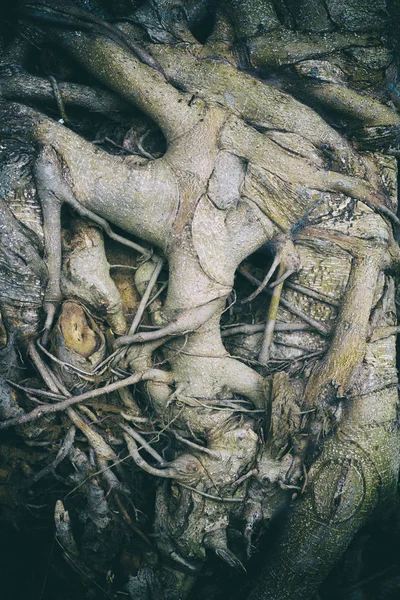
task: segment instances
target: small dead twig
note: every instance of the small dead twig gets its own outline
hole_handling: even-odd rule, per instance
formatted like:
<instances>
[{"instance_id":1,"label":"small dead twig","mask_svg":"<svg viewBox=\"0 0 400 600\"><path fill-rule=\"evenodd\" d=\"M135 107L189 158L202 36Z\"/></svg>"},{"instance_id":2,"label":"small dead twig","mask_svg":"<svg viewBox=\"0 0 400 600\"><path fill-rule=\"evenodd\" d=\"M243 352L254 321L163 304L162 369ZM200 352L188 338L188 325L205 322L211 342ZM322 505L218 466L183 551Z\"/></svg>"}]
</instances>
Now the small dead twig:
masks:
<instances>
[{"instance_id":1,"label":"small dead twig","mask_svg":"<svg viewBox=\"0 0 400 600\"><path fill-rule=\"evenodd\" d=\"M70 363L68 363L60 359L47 350L41 343L39 339L36 342L36 343L41 352L46 355L49 359L63 367L70 369L75 372L79 375L84 379L88 381L94 381L95 377L93 376L93 372L83 370Z\"/></svg>"},{"instance_id":2,"label":"small dead twig","mask_svg":"<svg viewBox=\"0 0 400 600\"><path fill-rule=\"evenodd\" d=\"M153 547L149 539L139 528L135 526L132 520L117 494L115 494L115 500L121 513L122 513L123 517L128 524L131 529L144 541L149 548Z\"/></svg>"},{"instance_id":3,"label":"small dead twig","mask_svg":"<svg viewBox=\"0 0 400 600\"><path fill-rule=\"evenodd\" d=\"M291 282L286 282L286 287L293 290L298 292L304 295L334 307L340 307L340 301L330 297L329 297L324 294L320 292L317 292L299 284Z\"/></svg>"},{"instance_id":4,"label":"small dead twig","mask_svg":"<svg viewBox=\"0 0 400 600\"><path fill-rule=\"evenodd\" d=\"M242 304L248 303L252 301L264 290L272 276L274 272L278 266L282 266L280 262L282 260L278 254L274 259L274 260L269 270L263 280L258 286L256 290L252 294L246 298L242 300ZM285 268L279 268L278 278L275 282L275 285L279 283L283 283L284 280L294 272L294 270L285 271Z\"/></svg>"},{"instance_id":5,"label":"small dead twig","mask_svg":"<svg viewBox=\"0 0 400 600\"><path fill-rule=\"evenodd\" d=\"M116 460L115 454L111 447L105 442L101 435L92 429L72 407L68 404L65 409L72 423L83 433L94 450L98 459L111 460ZM69 391L64 385L54 374L51 370L43 361L32 342L29 347L29 354L34 364L42 376L47 385L52 391L59 390L66 399L58 405L66 402L73 397ZM20 415L21 417L32 415L38 408L45 411L47 407L42 405L38 407L26 415ZM57 405L49 405L54 408Z\"/></svg>"},{"instance_id":6,"label":"small dead twig","mask_svg":"<svg viewBox=\"0 0 400 600\"><path fill-rule=\"evenodd\" d=\"M168 286L168 281L162 284L160 288L156 293L148 302L146 306L147 309L162 293ZM157 326L151 326L149 327L157 328Z\"/></svg>"},{"instance_id":7,"label":"small dead twig","mask_svg":"<svg viewBox=\"0 0 400 600\"><path fill-rule=\"evenodd\" d=\"M82 217L88 219L96 224L106 233L108 237L136 251L144 256L144 260L148 260L152 256L152 251L114 232L107 221L82 205L71 193L63 200L69 205Z\"/></svg>"},{"instance_id":8,"label":"small dead twig","mask_svg":"<svg viewBox=\"0 0 400 600\"><path fill-rule=\"evenodd\" d=\"M14 388L22 391L27 394L28 398L30 395L35 396L39 396L53 400L58 401L64 399L64 396L58 392L57 393L35 388L27 387L21 385L14 382L10 380L6 380L8 384Z\"/></svg>"}]
</instances>

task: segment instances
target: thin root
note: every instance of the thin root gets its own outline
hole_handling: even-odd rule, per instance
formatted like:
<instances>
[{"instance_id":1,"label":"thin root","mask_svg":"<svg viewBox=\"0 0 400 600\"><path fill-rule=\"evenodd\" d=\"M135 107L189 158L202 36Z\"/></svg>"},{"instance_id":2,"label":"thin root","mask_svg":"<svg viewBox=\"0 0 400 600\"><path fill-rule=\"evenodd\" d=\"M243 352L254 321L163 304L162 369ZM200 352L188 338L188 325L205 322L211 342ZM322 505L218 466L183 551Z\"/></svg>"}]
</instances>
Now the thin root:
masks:
<instances>
[{"instance_id":1,"label":"thin root","mask_svg":"<svg viewBox=\"0 0 400 600\"><path fill-rule=\"evenodd\" d=\"M82 205L70 194L63 200L68 204L82 217L90 220L102 228L109 238L137 251L143 255L145 260L149 260L153 253L148 249L126 238L115 233L111 228L107 221Z\"/></svg>"},{"instance_id":2,"label":"thin root","mask_svg":"<svg viewBox=\"0 0 400 600\"><path fill-rule=\"evenodd\" d=\"M146 472L154 476L159 477L171 479L179 479L179 475L177 471L173 467L169 467L163 470L155 468L151 466L143 459L139 453L136 443L132 437L126 433L124 433L123 436L126 442L128 449L130 455L136 464L138 466ZM124 428L122 424L120 428Z\"/></svg>"},{"instance_id":3,"label":"thin root","mask_svg":"<svg viewBox=\"0 0 400 600\"><path fill-rule=\"evenodd\" d=\"M258 286L256 290L249 296L241 301L242 305L248 303L252 301L264 290L273 274L280 262L279 256L276 256L269 270L263 280Z\"/></svg>"},{"instance_id":4,"label":"thin root","mask_svg":"<svg viewBox=\"0 0 400 600\"><path fill-rule=\"evenodd\" d=\"M142 297L135 316L128 333L128 336L133 336L135 333L140 323L142 317L150 298L151 293L157 281L159 275L163 267L164 261L161 257L157 257L155 267L144 294Z\"/></svg>"},{"instance_id":5,"label":"thin root","mask_svg":"<svg viewBox=\"0 0 400 600\"><path fill-rule=\"evenodd\" d=\"M129 435L136 441L141 444L141 448L145 449L160 465L164 467L169 465L169 463L163 459L141 435L130 427L124 424L120 424L120 427Z\"/></svg>"},{"instance_id":6,"label":"thin root","mask_svg":"<svg viewBox=\"0 0 400 600\"><path fill-rule=\"evenodd\" d=\"M172 373L156 369L149 369L146 371L136 373L127 378L97 389L84 393L80 395L67 398L55 404L40 405L28 413L0 422L0 430L15 426L24 424L35 420L47 414L64 411L69 407L80 403L115 391L121 388L138 383L139 381L146 380L156 381L169 384L173 384L173 377ZM41 391L30 388L31 393L40 395ZM59 399L61 395L52 394L52 398Z\"/></svg>"},{"instance_id":7,"label":"thin root","mask_svg":"<svg viewBox=\"0 0 400 600\"><path fill-rule=\"evenodd\" d=\"M328 328L293 305L281 296L280 304L290 312L304 321L310 325L322 335L327 337L330 336L331 332ZM259 285L261 282L255 277L245 269L242 267L237 271L242 275L249 281L255 285ZM269 295L272 295L272 291L268 289L264 289L263 292Z\"/></svg>"},{"instance_id":8,"label":"thin root","mask_svg":"<svg viewBox=\"0 0 400 600\"><path fill-rule=\"evenodd\" d=\"M261 349L257 360L262 364L268 364L270 356L270 350L274 332L283 286L284 281L282 277L285 267L281 263L278 273L278 279L281 279L281 283L274 288L273 291L268 313Z\"/></svg>"},{"instance_id":9,"label":"thin root","mask_svg":"<svg viewBox=\"0 0 400 600\"><path fill-rule=\"evenodd\" d=\"M220 454L209 449L184 438L174 431L173 432L173 433L177 440L196 450L207 454L217 459L220 459Z\"/></svg>"}]
</instances>

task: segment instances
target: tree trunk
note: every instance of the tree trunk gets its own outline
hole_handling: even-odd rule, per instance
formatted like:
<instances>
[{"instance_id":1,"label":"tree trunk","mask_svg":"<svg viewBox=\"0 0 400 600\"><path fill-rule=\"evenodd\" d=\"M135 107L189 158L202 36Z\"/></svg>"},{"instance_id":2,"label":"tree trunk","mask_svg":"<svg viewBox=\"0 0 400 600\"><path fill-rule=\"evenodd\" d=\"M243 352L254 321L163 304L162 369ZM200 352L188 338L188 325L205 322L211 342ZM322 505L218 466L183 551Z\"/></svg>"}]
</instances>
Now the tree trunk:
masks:
<instances>
[{"instance_id":1,"label":"tree trunk","mask_svg":"<svg viewBox=\"0 0 400 600\"><path fill-rule=\"evenodd\" d=\"M88 597L117 597L120 592L135 600L245 597L254 600L311 599L364 525L394 512L400 449L395 348L397 326L394 279L398 264L397 169L400 135L396 40L397 6L388 0L288 0L284 3L267 0L95 2L23 1L7 20L1 62L0 299L3 346L1 352L0 422L4 459L0 481L4 520L29 529L33 516L51 530L48 515L53 514L59 550ZM223 563L238 573L232 578L227 568L217 577ZM227 580L235 581L227 596Z\"/></svg>"}]
</instances>

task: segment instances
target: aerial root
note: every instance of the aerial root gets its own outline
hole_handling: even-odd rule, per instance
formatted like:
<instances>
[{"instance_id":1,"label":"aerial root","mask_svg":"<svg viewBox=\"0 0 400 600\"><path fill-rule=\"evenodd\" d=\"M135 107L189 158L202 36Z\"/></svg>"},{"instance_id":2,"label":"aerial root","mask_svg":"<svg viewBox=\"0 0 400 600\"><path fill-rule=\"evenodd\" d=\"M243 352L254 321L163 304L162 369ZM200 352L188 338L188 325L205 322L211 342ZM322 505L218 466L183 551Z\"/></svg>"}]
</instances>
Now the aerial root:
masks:
<instances>
[{"instance_id":1,"label":"aerial root","mask_svg":"<svg viewBox=\"0 0 400 600\"><path fill-rule=\"evenodd\" d=\"M76 427L84 434L98 457L115 461L117 458L114 452L101 436L88 425L77 412L72 409L70 405L66 407L68 416ZM31 359L51 391L60 391L62 395L68 399L73 398L67 389L58 379L48 366L44 363L32 342L29 346L29 352ZM44 406L39 406L38 409L44 409Z\"/></svg>"},{"instance_id":2,"label":"aerial root","mask_svg":"<svg viewBox=\"0 0 400 600\"><path fill-rule=\"evenodd\" d=\"M163 459L159 453L155 450L152 447L141 435L130 427L124 424L120 424L120 427L129 435L142 446L140 447L144 449L162 466L165 467L169 465L169 463Z\"/></svg>"},{"instance_id":3,"label":"aerial root","mask_svg":"<svg viewBox=\"0 0 400 600\"><path fill-rule=\"evenodd\" d=\"M110 267L106 255L103 235L99 228L90 223L79 218L70 221L70 232L64 238L64 247L61 286L63 295L68 299L67 303L75 299L81 302L105 318L114 333L119 334L125 334L127 329L126 319L124 314L121 296L116 284L110 275ZM89 319L93 324L93 320L89 315Z\"/></svg>"},{"instance_id":4,"label":"aerial root","mask_svg":"<svg viewBox=\"0 0 400 600\"><path fill-rule=\"evenodd\" d=\"M110 490L114 490L123 494L128 495L130 494L130 489L122 484L118 478L111 469L107 462L108 461L96 452L96 458L100 473L103 478L108 485ZM117 465L118 461L116 457L113 462Z\"/></svg>"},{"instance_id":5,"label":"aerial root","mask_svg":"<svg viewBox=\"0 0 400 600\"><path fill-rule=\"evenodd\" d=\"M142 343L160 339L170 336L179 336L196 330L213 316L219 307L220 301L220 297L204 304L184 311L174 320L160 329L152 331L136 333L135 335L122 336L115 341L115 348L135 343ZM221 296L226 297L226 291Z\"/></svg>"},{"instance_id":6,"label":"aerial root","mask_svg":"<svg viewBox=\"0 0 400 600\"><path fill-rule=\"evenodd\" d=\"M204 492L189 485L179 482L180 486L206 498L212 501L220 503L242 503L245 499L245 497L231 497L217 496Z\"/></svg>"},{"instance_id":7,"label":"aerial root","mask_svg":"<svg viewBox=\"0 0 400 600\"><path fill-rule=\"evenodd\" d=\"M75 106L88 109L92 112L103 113L107 115L111 113L117 113L121 111L126 113L131 112L131 106L125 101L110 91L97 87L85 86L85 85L62 81L63 82L56 82L64 105ZM26 72L17 72L14 76L6 78L2 77L1 89L3 97L12 100L26 101L28 99L32 101L47 103L51 103L56 99L53 86L49 80L44 78L31 75ZM65 116L61 115L65 122Z\"/></svg>"},{"instance_id":8,"label":"aerial root","mask_svg":"<svg viewBox=\"0 0 400 600\"><path fill-rule=\"evenodd\" d=\"M134 524L125 507L122 503L117 493L115 496L115 501L125 520L134 533L138 535L145 543L151 550L152 544L146 535ZM136 508L135 511L136 513Z\"/></svg>"},{"instance_id":9,"label":"aerial root","mask_svg":"<svg viewBox=\"0 0 400 600\"><path fill-rule=\"evenodd\" d=\"M273 282L270 284L270 288L273 288L281 284L289 277L296 272L298 272L296 268L293 267L288 269L280 276Z\"/></svg>"},{"instance_id":10,"label":"aerial root","mask_svg":"<svg viewBox=\"0 0 400 600\"><path fill-rule=\"evenodd\" d=\"M49 80L52 87L53 92L57 105L61 118L64 123L68 123L68 118L66 113L64 104L60 89L58 85L58 83L54 76L49 76Z\"/></svg>"},{"instance_id":11,"label":"aerial root","mask_svg":"<svg viewBox=\"0 0 400 600\"><path fill-rule=\"evenodd\" d=\"M266 322L263 322L258 324L236 324L228 326L221 332L221 337L224 338L242 334L247 335L252 335L265 330ZM310 325L302 323L291 323L277 322L275 325L275 331L282 331L286 332L299 331L308 331L312 330Z\"/></svg>"},{"instance_id":12,"label":"aerial root","mask_svg":"<svg viewBox=\"0 0 400 600\"><path fill-rule=\"evenodd\" d=\"M249 296L241 301L242 305L248 303L254 300L264 289L268 283L274 272L280 263L280 259L276 255L271 266L271 267L262 281L255 291Z\"/></svg>"},{"instance_id":13,"label":"aerial root","mask_svg":"<svg viewBox=\"0 0 400 600\"><path fill-rule=\"evenodd\" d=\"M40 6L36 4L32 6L27 5L22 8L22 16L35 19L46 22L48 20L62 23L65 26L73 27L74 30L81 30L91 32L99 33L111 39L118 44L133 52L140 61L154 69L165 75L159 63L145 50L138 44L125 35L123 31L102 19L97 17L86 10L80 10L74 7L62 6L55 8L51 8L47 6L44 11Z\"/></svg>"},{"instance_id":14,"label":"aerial root","mask_svg":"<svg viewBox=\"0 0 400 600\"><path fill-rule=\"evenodd\" d=\"M93 429L75 410L68 408L67 411L68 416L76 426L84 435L93 449L98 459L100 460L117 462L117 456L110 446L106 443L102 436Z\"/></svg>"},{"instance_id":15,"label":"aerial root","mask_svg":"<svg viewBox=\"0 0 400 600\"><path fill-rule=\"evenodd\" d=\"M126 442L128 449L130 455L136 464L138 466L146 472L154 476L165 478L174 479L178 479L178 474L176 470L172 467L168 467L162 470L155 468L151 466L143 459L139 453L138 448L134 439L130 434L124 433L123 436ZM124 429L123 424L120 428Z\"/></svg>"},{"instance_id":16,"label":"aerial root","mask_svg":"<svg viewBox=\"0 0 400 600\"><path fill-rule=\"evenodd\" d=\"M281 275L283 274L285 268L284 265L280 265L278 272L278 278L282 281L273 290L272 296L270 304L265 328L260 353L259 351L258 361L262 364L267 365L270 358L270 350L276 323L284 280Z\"/></svg>"},{"instance_id":17,"label":"aerial root","mask_svg":"<svg viewBox=\"0 0 400 600\"><path fill-rule=\"evenodd\" d=\"M242 300L242 304L250 302L256 298L264 289L278 266L279 268L278 279L269 287L274 287L280 285L286 279L300 268L300 259L292 241L284 234L278 234L273 241L276 248L276 255L271 266L263 280L254 292L248 297Z\"/></svg>"},{"instance_id":18,"label":"aerial root","mask_svg":"<svg viewBox=\"0 0 400 600\"><path fill-rule=\"evenodd\" d=\"M270 350L272 342L284 282L291 275L300 269L300 259L293 243L286 234L278 234L274 241L277 251L275 258L269 270L264 279L254 292L247 298L242 301L243 304L251 301L259 295L265 288L272 275L278 266L277 280L269 287L273 288L271 300L267 317L261 349L259 353L258 360L260 364L267 365L270 358Z\"/></svg>"},{"instance_id":19,"label":"aerial root","mask_svg":"<svg viewBox=\"0 0 400 600\"><path fill-rule=\"evenodd\" d=\"M128 332L128 336L133 336L136 332L142 318L144 312L150 299L151 292L156 284L159 275L161 271L164 264L164 258L152 256L155 263L154 270L151 276L149 281L145 292L142 297L136 312L135 316L131 325ZM120 337L118 341L121 339Z\"/></svg>"},{"instance_id":20,"label":"aerial root","mask_svg":"<svg viewBox=\"0 0 400 600\"><path fill-rule=\"evenodd\" d=\"M197 451L205 453L219 460L221 459L221 457L219 453L215 451L213 451L206 447L202 446L184 438L177 433L178 432L173 431L172 434L173 433L176 439L182 443L183 443Z\"/></svg>"},{"instance_id":21,"label":"aerial root","mask_svg":"<svg viewBox=\"0 0 400 600\"><path fill-rule=\"evenodd\" d=\"M61 240L61 208L64 203L68 204L82 217L90 220L103 229L110 238L133 249L143 255L143 260L147 260L151 257L152 251L134 242L115 233L111 228L108 222L80 204L73 194L68 184L62 176L58 158L54 150L47 148L42 150L36 162L35 169L35 177L37 185L37 189L41 202L43 214L43 226L46 260L48 271L48 282L44 297L43 308L46 314L46 318L42 340L43 346L47 344L49 332L52 324L57 306L61 299L60 286L62 257Z\"/></svg>"},{"instance_id":22,"label":"aerial root","mask_svg":"<svg viewBox=\"0 0 400 600\"><path fill-rule=\"evenodd\" d=\"M158 461L162 460L165 467L164 469L155 468L148 464L140 455L135 439L129 434L124 432L123 436L125 440L130 454L135 463L146 472L154 476L175 480L183 485L197 482L201 476L203 469L202 465L196 457L189 455L183 455L179 456L171 462L168 463L158 456ZM155 452L145 441L145 449L154 456Z\"/></svg>"},{"instance_id":23,"label":"aerial root","mask_svg":"<svg viewBox=\"0 0 400 600\"><path fill-rule=\"evenodd\" d=\"M246 473L242 476L237 479L233 484L233 486L237 488L240 485L245 481L251 477L256 476L259 474L259 470L256 468L252 468Z\"/></svg>"},{"instance_id":24,"label":"aerial root","mask_svg":"<svg viewBox=\"0 0 400 600\"><path fill-rule=\"evenodd\" d=\"M86 208L79 202L76 199L68 189L68 191L63 198L63 201L72 207L80 216L93 222L99 226L106 233L108 237L138 252L143 255L143 261L149 260L152 255L152 251L114 232L107 221L90 210Z\"/></svg>"},{"instance_id":25,"label":"aerial root","mask_svg":"<svg viewBox=\"0 0 400 600\"><path fill-rule=\"evenodd\" d=\"M42 345L40 340L36 339L36 344L40 351L45 355L53 362L60 366L76 373L79 378L87 382L94 384L98 378L97 379L93 371L87 371L78 367L71 363L65 361L59 358L53 354Z\"/></svg>"},{"instance_id":26,"label":"aerial root","mask_svg":"<svg viewBox=\"0 0 400 600\"><path fill-rule=\"evenodd\" d=\"M379 193L374 193L364 182L357 178L347 176L330 171L324 174L325 179L324 183L325 187L323 191L326 191L326 188L330 188L334 191L341 193L354 198L366 204L369 208L386 217L396 226L400 226L400 219L385 204L385 199L383 195Z\"/></svg>"},{"instance_id":27,"label":"aerial root","mask_svg":"<svg viewBox=\"0 0 400 600\"><path fill-rule=\"evenodd\" d=\"M58 540L65 554L70 560L74 558L77 559L79 555L78 549L73 535L68 511L65 508L61 500L57 500L55 507L54 515L56 534Z\"/></svg>"},{"instance_id":28,"label":"aerial root","mask_svg":"<svg viewBox=\"0 0 400 600\"><path fill-rule=\"evenodd\" d=\"M245 517L244 538L246 545L246 554L248 559L251 559L252 541L254 531L258 524L262 522L263 518L262 506L260 501L256 501L252 498L248 503L246 509Z\"/></svg>"},{"instance_id":29,"label":"aerial root","mask_svg":"<svg viewBox=\"0 0 400 600\"><path fill-rule=\"evenodd\" d=\"M44 469L34 477L35 481L39 479L65 458L72 448L75 435L75 427L79 429L84 435L95 452L98 464L101 469L102 475L109 485L111 489L116 489L127 494L130 491L122 485L116 476L108 466L107 461L117 462L117 457L114 451L98 432L93 429L70 405L66 409L68 416L74 425L67 434L66 439L53 464ZM52 391L58 390L68 399L73 398L68 390L52 371L43 361L32 341L29 347L29 354L31 359L41 375ZM87 408L82 405L82 409Z\"/></svg>"},{"instance_id":30,"label":"aerial root","mask_svg":"<svg viewBox=\"0 0 400 600\"><path fill-rule=\"evenodd\" d=\"M64 400L60 400L64 396L56 392L47 393L33 388L21 388L30 393L46 396L59 401L57 404L47 404L38 406L29 413L25 413L17 417L0 422L0 430L34 421L44 415L63 411L72 406L118 390L124 387L136 384L140 381L153 381L170 384L174 381L172 373L156 369L149 369L143 372L138 372L126 378L99 388L84 393L77 396L72 396ZM20 385L9 383L20 389Z\"/></svg>"},{"instance_id":31,"label":"aerial root","mask_svg":"<svg viewBox=\"0 0 400 600\"><path fill-rule=\"evenodd\" d=\"M79 551L73 535L69 514L65 508L61 500L57 500L54 512L54 516L56 535L56 539L60 546L65 560L70 566L82 576L83 575L87 580L95 581L95 575L89 567L81 561Z\"/></svg>"},{"instance_id":32,"label":"aerial root","mask_svg":"<svg viewBox=\"0 0 400 600\"><path fill-rule=\"evenodd\" d=\"M330 329L315 319L311 317L293 305L285 299L281 297L280 300L280 304L290 312L308 324L322 335L326 337L330 336L331 332ZM258 286L261 282L244 268L240 267L237 271L242 275L249 281L254 284ZM262 292L272 296L272 290L264 289Z\"/></svg>"},{"instance_id":33,"label":"aerial root","mask_svg":"<svg viewBox=\"0 0 400 600\"><path fill-rule=\"evenodd\" d=\"M241 570L247 573L247 572L242 562L236 557L232 551L227 548L220 547L215 549L215 552L217 556L231 567L237 570Z\"/></svg>"},{"instance_id":34,"label":"aerial root","mask_svg":"<svg viewBox=\"0 0 400 600\"><path fill-rule=\"evenodd\" d=\"M46 316L42 334L41 342L43 346L47 346L49 340L49 336L54 320L55 315L59 301L51 301L47 300L43 302L42 308Z\"/></svg>"}]
</instances>

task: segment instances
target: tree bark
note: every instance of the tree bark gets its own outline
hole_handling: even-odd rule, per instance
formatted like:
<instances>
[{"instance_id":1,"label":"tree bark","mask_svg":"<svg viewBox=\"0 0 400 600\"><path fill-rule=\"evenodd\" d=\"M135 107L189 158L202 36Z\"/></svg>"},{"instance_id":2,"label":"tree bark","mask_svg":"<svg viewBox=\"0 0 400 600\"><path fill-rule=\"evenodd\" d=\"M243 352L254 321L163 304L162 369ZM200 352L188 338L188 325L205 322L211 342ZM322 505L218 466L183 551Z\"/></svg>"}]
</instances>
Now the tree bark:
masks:
<instances>
[{"instance_id":1,"label":"tree bark","mask_svg":"<svg viewBox=\"0 0 400 600\"><path fill-rule=\"evenodd\" d=\"M252 600L311 599L362 526L395 509L400 446L395 345L397 326L394 277L398 266L397 165L400 137L396 75L395 6L385 0L307 1L227 0L223 2L154 0L143 4L60 2L22 2L1 61L1 161L0 306L3 330L0 424L7 456L2 483L6 508L22 520L29 493L57 479L63 491L51 493L56 535L63 557L89 594L107 598L121 591L135 600L222 597L225 583L208 588L203 574L219 569L212 555L243 574L253 563L252 555L278 515L284 515L282 529L271 543L258 576L238 576L238 589ZM27 444L48 450L42 458L15 449Z\"/></svg>"}]
</instances>

